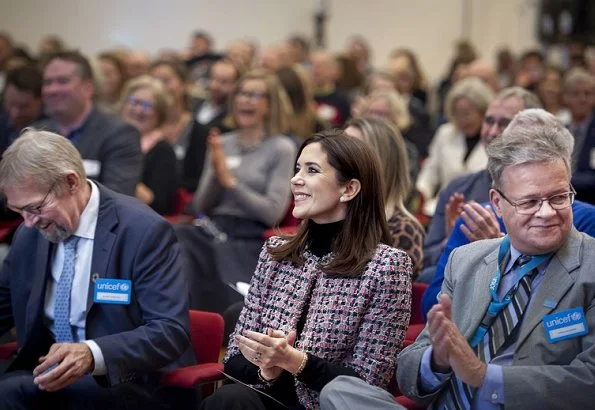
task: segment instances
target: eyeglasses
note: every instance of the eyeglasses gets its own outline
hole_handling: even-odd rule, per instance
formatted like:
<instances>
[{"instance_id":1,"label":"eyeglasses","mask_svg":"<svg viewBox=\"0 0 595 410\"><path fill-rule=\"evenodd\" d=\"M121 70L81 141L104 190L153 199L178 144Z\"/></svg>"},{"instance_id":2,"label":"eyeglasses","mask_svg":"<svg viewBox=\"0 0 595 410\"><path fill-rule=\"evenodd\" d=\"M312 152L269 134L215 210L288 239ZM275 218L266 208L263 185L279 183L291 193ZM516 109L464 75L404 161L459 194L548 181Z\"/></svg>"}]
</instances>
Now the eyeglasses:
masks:
<instances>
[{"instance_id":1,"label":"eyeglasses","mask_svg":"<svg viewBox=\"0 0 595 410\"><path fill-rule=\"evenodd\" d=\"M571 191L553 195L547 198L539 199L530 199L514 202L507 198L499 189L495 189L509 204L515 207L516 212L523 215L532 215L541 209L542 204L547 201L550 206L555 210L560 210L568 208L573 204L576 193L573 187L570 186Z\"/></svg>"},{"instance_id":2,"label":"eyeglasses","mask_svg":"<svg viewBox=\"0 0 595 410\"><path fill-rule=\"evenodd\" d=\"M390 113L386 111L378 110L373 110L371 109L366 112L366 115L373 116L385 119L389 119L390 115Z\"/></svg>"},{"instance_id":3,"label":"eyeglasses","mask_svg":"<svg viewBox=\"0 0 595 410\"><path fill-rule=\"evenodd\" d=\"M253 91L249 91L242 90L238 91L237 96L239 96L252 100L258 101L268 97L268 94L265 92Z\"/></svg>"},{"instance_id":4,"label":"eyeglasses","mask_svg":"<svg viewBox=\"0 0 595 410\"><path fill-rule=\"evenodd\" d=\"M56 183L54 183L50 188L42 200L36 205L27 205L23 207L19 208L15 208L9 207L14 211L21 214L25 212L34 216L38 216L42 214L44 206L48 206L46 202L48 198L50 193L55 189Z\"/></svg>"},{"instance_id":5,"label":"eyeglasses","mask_svg":"<svg viewBox=\"0 0 595 410\"><path fill-rule=\"evenodd\" d=\"M500 118L498 119L494 117L490 116L486 116L483 121L485 125L491 126L495 124L497 124L497 125L499 129L503 129L507 127L510 123L512 119L504 118Z\"/></svg>"},{"instance_id":6,"label":"eyeglasses","mask_svg":"<svg viewBox=\"0 0 595 410\"><path fill-rule=\"evenodd\" d=\"M150 110L154 108L154 104L148 101L146 101L132 97L130 97L126 100L128 105L129 104L133 106L138 106L142 107L142 109L146 111Z\"/></svg>"}]
</instances>

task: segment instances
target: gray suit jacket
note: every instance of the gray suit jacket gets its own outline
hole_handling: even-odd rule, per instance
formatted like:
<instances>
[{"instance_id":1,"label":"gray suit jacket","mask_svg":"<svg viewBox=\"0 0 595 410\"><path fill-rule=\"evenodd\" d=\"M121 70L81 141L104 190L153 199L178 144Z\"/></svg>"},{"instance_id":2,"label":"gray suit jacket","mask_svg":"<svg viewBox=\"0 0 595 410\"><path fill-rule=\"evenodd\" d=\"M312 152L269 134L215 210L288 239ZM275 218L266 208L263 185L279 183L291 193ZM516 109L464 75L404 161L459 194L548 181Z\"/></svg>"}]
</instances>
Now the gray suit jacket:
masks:
<instances>
[{"instance_id":1,"label":"gray suit jacket","mask_svg":"<svg viewBox=\"0 0 595 410\"><path fill-rule=\"evenodd\" d=\"M132 126L125 123L116 116L102 111L95 106L80 129L79 133L73 142L80 153L85 163L85 167L88 177L101 183L114 191L134 197L136 184L141 180L141 176L143 164L143 158L140 147L140 139L139 132ZM50 119L33 124L35 128L54 132L58 132L56 124Z\"/></svg>"},{"instance_id":2,"label":"gray suit jacket","mask_svg":"<svg viewBox=\"0 0 595 410\"><path fill-rule=\"evenodd\" d=\"M505 409L577 409L592 408L595 401L595 300L595 239L572 228L568 241L553 256L538 290L534 295L524 318L517 342L512 366L503 367ZM498 250L501 239L476 242L456 249L451 253L445 274L442 290L452 298L452 309L453 319L466 339L470 339L473 335L487 309L490 299L488 286L496 271ZM417 401L428 404L440 393L426 394L418 389L421 384L419 372L422 355L430 344L426 328L413 344L401 352L398 360L397 379L402 392ZM542 322L542 316L582 306L590 332L584 336L551 343L547 340ZM544 306L545 300L558 302L554 309Z\"/></svg>"}]
</instances>

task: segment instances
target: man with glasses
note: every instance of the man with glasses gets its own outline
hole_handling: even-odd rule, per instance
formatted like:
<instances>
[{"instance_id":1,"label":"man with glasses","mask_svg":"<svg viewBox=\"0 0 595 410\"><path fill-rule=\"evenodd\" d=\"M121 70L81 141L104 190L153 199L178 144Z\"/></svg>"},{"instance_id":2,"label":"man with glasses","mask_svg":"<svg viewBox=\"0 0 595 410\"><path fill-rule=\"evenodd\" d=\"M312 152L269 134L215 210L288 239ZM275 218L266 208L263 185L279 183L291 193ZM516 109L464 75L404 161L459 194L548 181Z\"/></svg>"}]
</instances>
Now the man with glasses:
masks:
<instances>
[{"instance_id":1,"label":"man with glasses","mask_svg":"<svg viewBox=\"0 0 595 410\"><path fill-rule=\"evenodd\" d=\"M447 208L447 219L451 219L454 223L435 268L433 279L423 297L422 304L422 313L425 319L431 307L437 303L437 296L440 291L444 279L445 269L449 256L454 249L474 241L502 237L506 232L506 228L502 220L493 211L491 204L480 196L475 197L466 195L464 199L469 201L461 205L457 211L453 209L458 200L455 194L449 202ZM572 206L574 218L574 225L578 231L595 236L595 207L580 201L575 201ZM511 120L504 116L499 118L494 109L501 104L506 104L506 100L500 103L496 101L492 103L484 120L484 127L482 133L486 145L490 144L506 127ZM465 182L465 178L472 180L475 175L476 181L483 179L485 184L491 184L491 178L488 172L484 170L470 176L460 178L456 183ZM577 175L573 175L573 182ZM486 194L489 188L485 187Z\"/></svg>"},{"instance_id":2,"label":"man with glasses","mask_svg":"<svg viewBox=\"0 0 595 410\"><path fill-rule=\"evenodd\" d=\"M575 196L570 183L570 161L574 140L561 122L545 111L533 109L519 113L502 135L488 146L488 170L493 181L490 198L495 211L504 221L508 234L503 238L481 241L454 250L449 260L439 302L429 312L427 325L414 344L404 349L398 357L397 380L403 394L432 409L567 409L591 408L595 396L595 331L595 284L592 273L595 262L595 239L573 228L572 204ZM345 395L359 397L361 408L374 409L396 408L387 397L354 379L340 379L326 386L321 395L321 409L332 409L337 396Z\"/></svg>"},{"instance_id":3,"label":"man with glasses","mask_svg":"<svg viewBox=\"0 0 595 410\"><path fill-rule=\"evenodd\" d=\"M82 155L87 176L118 192L134 196L136 185L140 180L142 168L142 157L139 133L133 126L126 124L114 115L102 111L94 104L93 100L96 90L93 74L88 60L77 51L63 51L50 56L44 65L42 94L44 105L50 119L35 124L36 128L55 132L66 137L72 142Z\"/></svg>"},{"instance_id":4,"label":"man with glasses","mask_svg":"<svg viewBox=\"0 0 595 410\"><path fill-rule=\"evenodd\" d=\"M465 207L475 209L486 218L486 223L490 222L489 218L492 213L482 212L477 203L487 201L491 181L487 170L482 170L471 174L459 177L450 182L439 194L435 213L430 224L424 243L424 269L418 280L424 282L430 282L435 276L437 263L456 220ZM500 135L515 115L522 110L532 108L541 108L541 104L536 95L520 87L511 87L503 90L492 100L485 115L480 135L482 145L487 146Z\"/></svg>"},{"instance_id":5,"label":"man with glasses","mask_svg":"<svg viewBox=\"0 0 595 410\"><path fill-rule=\"evenodd\" d=\"M187 292L178 246L172 226L149 208L135 200L87 179L81 155L66 138L51 132L28 130L7 149L0 164L0 191L6 196L8 207L22 216L24 221L14 237L13 243L0 271L0 336L15 327L19 351L5 374L0 376L0 409L23 409L52 408L61 409L161 409L164 398L158 390L160 376L163 372L195 364L190 342Z\"/></svg>"}]
</instances>

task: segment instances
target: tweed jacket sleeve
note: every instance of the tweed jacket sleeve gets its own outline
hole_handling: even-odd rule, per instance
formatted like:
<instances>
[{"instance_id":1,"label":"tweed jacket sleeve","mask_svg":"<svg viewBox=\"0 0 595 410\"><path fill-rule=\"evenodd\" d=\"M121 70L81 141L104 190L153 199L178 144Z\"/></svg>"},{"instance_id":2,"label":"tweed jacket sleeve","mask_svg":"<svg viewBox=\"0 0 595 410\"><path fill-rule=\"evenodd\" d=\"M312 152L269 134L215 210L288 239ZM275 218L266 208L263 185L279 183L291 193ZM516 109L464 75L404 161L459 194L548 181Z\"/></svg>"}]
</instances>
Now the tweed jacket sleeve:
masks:
<instances>
[{"instance_id":1,"label":"tweed jacket sleeve","mask_svg":"<svg viewBox=\"0 0 595 410\"><path fill-rule=\"evenodd\" d=\"M411 259L405 252L381 244L376 255L369 263L365 274L370 273L373 277L371 283L375 284L371 291L368 310L364 315L358 333L352 356L345 364L351 367L365 380L371 384L385 388L393 375L396 367L396 358L401 349L409 322L411 310L411 289L412 267Z\"/></svg>"}]
</instances>

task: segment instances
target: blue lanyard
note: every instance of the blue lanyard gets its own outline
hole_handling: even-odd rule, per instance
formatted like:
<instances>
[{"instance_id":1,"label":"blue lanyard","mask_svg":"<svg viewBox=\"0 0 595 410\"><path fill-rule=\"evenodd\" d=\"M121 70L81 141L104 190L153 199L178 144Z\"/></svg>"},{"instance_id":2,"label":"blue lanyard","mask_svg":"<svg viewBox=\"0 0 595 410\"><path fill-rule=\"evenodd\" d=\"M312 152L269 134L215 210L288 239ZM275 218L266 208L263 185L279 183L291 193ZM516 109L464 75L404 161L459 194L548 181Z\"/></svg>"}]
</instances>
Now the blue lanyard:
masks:
<instances>
[{"instance_id":1,"label":"blue lanyard","mask_svg":"<svg viewBox=\"0 0 595 410\"><path fill-rule=\"evenodd\" d=\"M488 307L487 313L482 322L479 326L474 336L469 343L473 347L479 344L484 337L494 319L511 301L514 294L517 289L522 278L551 257L552 253L541 255L533 256L531 260L521 267L519 278L514 285L500 301L497 292L501 279L503 270L505 269L504 262L507 256L510 252L510 240L507 234L503 239L500 245L498 257L498 264L496 272L492 280L489 285L489 289L492 299Z\"/></svg>"}]
</instances>

